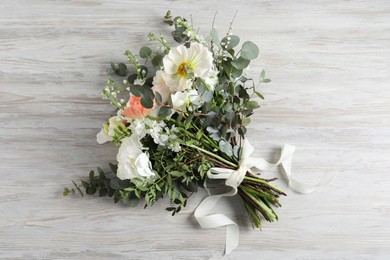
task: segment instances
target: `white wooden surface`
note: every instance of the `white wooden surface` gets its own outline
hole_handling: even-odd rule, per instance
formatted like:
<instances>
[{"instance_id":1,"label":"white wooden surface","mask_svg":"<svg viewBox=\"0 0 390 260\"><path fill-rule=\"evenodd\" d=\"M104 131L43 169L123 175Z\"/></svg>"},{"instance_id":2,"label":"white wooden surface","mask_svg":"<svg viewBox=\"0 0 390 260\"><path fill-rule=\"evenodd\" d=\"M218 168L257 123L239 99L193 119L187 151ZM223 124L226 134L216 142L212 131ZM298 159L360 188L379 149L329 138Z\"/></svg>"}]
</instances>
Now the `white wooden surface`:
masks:
<instances>
[{"instance_id":1,"label":"white wooden surface","mask_svg":"<svg viewBox=\"0 0 390 260\"><path fill-rule=\"evenodd\" d=\"M52 0L1 0L0 12L0 259L220 259L223 254L225 229L200 230L191 214L206 193L196 194L183 212L174 218L163 209L170 204L165 200L145 210L141 207L134 209L113 204L111 200L94 197L62 197L62 190L72 180L85 176L90 169L114 161L116 149L110 145L100 146L94 141L101 124L110 115L111 107L98 96L107 76L105 71L110 61L126 61L122 53L127 49L139 50L149 31L167 33L171 30L160 21L168 8L174 15L191 16L203 34L208 34L214 13L218 10L216 23L218 31L225 32L235 11L239 10L234 26L234 32L246 40L251 40L261 45L261 57L252 64L250 72L253 76L264 67L272 81L261 89L267 99L255 116L248 133L256 145L256 155L274 160L282 143L290 143L298 147L293 166L295 177L312 184L322 177L322 173L335 170L340 172L338 178L330 185L311 195L299 195L286 188L289 196L282 199L283 207L278 210L280 221L276 223L265 223L263 232L252 230L238 200L227 201L220 207L241 225L241 245L225 259L390 259L390 1L380 1L219 1ZM287 188L281 180L278 185Z\"/></svg>"}]
</instances>

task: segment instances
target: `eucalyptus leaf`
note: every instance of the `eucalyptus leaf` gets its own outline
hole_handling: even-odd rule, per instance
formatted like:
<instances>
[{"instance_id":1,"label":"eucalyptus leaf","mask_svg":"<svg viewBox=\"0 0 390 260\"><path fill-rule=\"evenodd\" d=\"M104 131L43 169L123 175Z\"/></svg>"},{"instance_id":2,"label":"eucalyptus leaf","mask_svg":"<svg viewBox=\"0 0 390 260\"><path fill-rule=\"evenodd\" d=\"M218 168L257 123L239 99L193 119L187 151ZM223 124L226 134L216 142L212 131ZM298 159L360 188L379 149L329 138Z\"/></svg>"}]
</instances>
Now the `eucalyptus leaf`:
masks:
<instances>
[{"instance_id":1,"label":"eucalyptus leaf","mask_svg":"<svg viewBox=\"0 0 390 260\"><path fill-rule=\"evenodd\" d=\"M249 101L248 102L246 105L247 108L250 109L255 109L260 107L260 106L257 101L253 100Z\"/></svg>"},{"instance_id":2,"label":"eucalyptus leaf","mask_svg":"<svg viewBox=\"0 0 390 260\"><path fill-rule=\"evenodd\" d=\"M127 80L130 84L134 84L134 82L137 78L137 74L132 74L128 76Z\"/></svg>"},{"instance_id":3,"label":"eucalyptus leaf","mask_svg":"<svg viewBox=\"0 0 390 260\"><path fill-rule=\"evenodd\" d=\"M164 118L170 115L172 112L171 108L165 106L161 106L163 107L160 107L158 113L158 117L163 118Z\"/></svg>"},{"instance_id":4,"label":"eucalyptus leaf","mask_svg":"<svg viewBox=\"0 0 390 260\"><path fill-rule=\"evenodd\" d=\"M133 85L131 86L130 87L130 92L135 96L142 96L143 94L143 87L142 87L138 85Z\"/></svg>"},{"instance_id":5,"label":"eucalyptus leaf","mask_svg":"<svg viewBox=\"0 0 390 260\"><path fill-rule=\"evenodd\" d=\"M150 55L151 57L152 51L149 47L145 46L144 46L140 49L139 53L140 57L146 59L144 58L148 58Z\"/></svg>"},{"instance_id":6,"label":"eucalyptus leaf","mask_svg":"<svg viewBox=\"0 0 390 260\"><path fill-rule=\"evenodd\" d=\"M156 54L152 59L151 61L153 66L156 67L158 67L162 65L163 55L160 54Z\"/></svg>"},{"instance_id":7,"label":"eucalyptus leaf","mask_svg":"<svg viewBox=\"0 0 390 260\"><path fill-rule=\"evenodd\" d=\"M231 63L233 67L239 70L243 70L243 69L247 68L250 63L250 60L248 60L242 57L240 57L237 59L232 61Z\"/></svg>"},{"instance_id":8,"label":"eucalyptus leaf","mask_svg":"<svg viewBox=\"0 0 390 260\"><path fill-rule=\"evenodd\" d=\"M130 207L134 207L138 206L139 202L140 199L134 196L131 196L128 200L128 202Z\"/></svg>"},{"instance_id":9,"label":"eucalyptus leaf","mask_svg":"<svg viewBox=\"0 0 390 260\"><path fill-rule=\"evenodd\" d=\"M149 109L153 108L154 103L153 102L153 98L150 97L152 96L142 96L140 100L141 105L146 108Z\"/></svg>"},{"instance_id":10,"label":"eucalyptus leaf","mask_svg":"<svg viewBox=\"0 0 390 260\"><path fill-rule=\"evenodd\" d=\"M238 36L234 35L230 35L225 37L220 41L225 44L224 49L229 50L233 49L235 47L239 44L240 40L240 38Z\"/></svg>"},{"instance_id":11,"label":"eucalyptus leaf","mask_svg":"<svg viewBox=\"0 0 390 260\"><path fill-rule=\"evenodd\" d=\"M221 140L219 143L219 147L222 152L223 152L228 156L232 156L233 154L233 150L231 144L225 141L226 140Z\"/></svg>"},{"instance_id":12,"label":"eucalyptus leaf","mask_svg":"<svg viewBox=\"0 0 390 260\"><path fill-rule=\"evenodd\" d=\"M211 31L210 35L213 43L217 46L217 47L222 48L221 45L217 31L213 28Z\"/></svg>"},{"instance_id":13,"label":"eucalyptus leaf","mask_svg":"<svg viewBox=\"0 0 390 260\"><path fill-rule=\"evenodd\" d=\"M119 63L118 66L118 70L115 71L118 76L126 76L127 72L127 66L123 63Z\"/></svg>"},{"instance_id":14,"label":"eucalyptus leaf","mask_svg":"<svg viewBox=\"0 0 390 260\"><path fill-rule=\"evenodd\" d=\"M241 57L248 60L252 60L258 57L259 51L259 49L257 45L250 41L245 41L242 47L241 53Z\"/></svg>"}]
</instances>

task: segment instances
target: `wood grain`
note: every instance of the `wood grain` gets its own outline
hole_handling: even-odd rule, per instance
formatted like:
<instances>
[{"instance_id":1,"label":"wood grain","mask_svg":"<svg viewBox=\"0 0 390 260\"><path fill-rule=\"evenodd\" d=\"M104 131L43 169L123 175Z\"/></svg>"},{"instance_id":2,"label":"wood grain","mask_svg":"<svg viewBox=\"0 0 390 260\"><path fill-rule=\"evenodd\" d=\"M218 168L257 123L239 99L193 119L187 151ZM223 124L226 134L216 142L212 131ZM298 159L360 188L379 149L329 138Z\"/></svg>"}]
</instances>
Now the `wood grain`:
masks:
<instances>
[{"instance_id":1,"label":"wood grain","mask_svg":"<svg viewBox=\"0 0 390 260\"><path fill-rule=\"evenodd\" d=\"M148 209L132 209L113 204L111 200L92 197L62 197L62 189L72 180L85 176L90 169L114 161L116 149L109 145L99 146L94 139L101 125L110 115L111 107L98 96L107 77L106 68L110 61L126 61L122 53L127 49L137 50L146 42L146 34L151 31L169 34L169 30L160 19L169 8L174 15L191 16L201 33L207 34L217 9L216 27L221 33L225 32L235 11L239 10L233 31L245 40L251 40L261 45L261 57L249 68L253 78L264 67L273 82L262 87L265 99L248 132L257 149L255 155L274 161L283 142L298 146L292 173L299 179L311 183L318 181L324 172L339 170L339 176L332 184L310 195L299 195L289 190L282 180L278 183L288 191L288 196L282 200L283 207L278 210L280 222L270 224L265 222L263 232L252 230L238 199L227 200L219 207L241 225L241 245L225 259L390 259L390 159L390 2L385 0L363 1L221 1L56 0L2 0L0 12L0 259L222 259L225 229L200 230L191 214L206 193L196 194L183 212L172 218L164 209L170 202L162 201Z\"/></svg>"}]
</instances>

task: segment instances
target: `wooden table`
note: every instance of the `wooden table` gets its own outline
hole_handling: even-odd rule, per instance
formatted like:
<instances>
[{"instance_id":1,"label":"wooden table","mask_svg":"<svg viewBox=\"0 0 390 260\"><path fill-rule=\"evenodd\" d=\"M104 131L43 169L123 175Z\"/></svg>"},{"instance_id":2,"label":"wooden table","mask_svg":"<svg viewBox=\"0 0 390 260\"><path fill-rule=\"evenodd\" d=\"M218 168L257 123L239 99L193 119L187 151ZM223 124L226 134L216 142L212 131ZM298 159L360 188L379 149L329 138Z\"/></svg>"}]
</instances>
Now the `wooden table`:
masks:
<instances>
[{"instance_id":1,"label":"wooden table","mask_svg":"<svg viewBox=\"0 0 390 260\"><path fill-rule=\"evenodd\" d=\"M170 204L167 199L150 208L130 208L113 204L110 198L62 196L63 187L71 185L71 179L78 180L94 168L115 161L116 148L110 145L99 146L94 137L113 109L98 96L106 81L109 62L123 62L127 60L122 54L126 49L137 50L147 42L146 35L151 31L169 34L171 29L162 23L162 17L169 8L174 15L192 16L194 24L205 36L209 33L214 14L218 10L215 25L220 34L225 33L236 10L238 14L233 26L235 32L244 40L251 40L260 46L262 56L255 61L248 72L255 78L263 67L272 81L260 89L266 98L248 130L256 149L255 156L262 156L271 161L276 161L282 143L297 145L297 151L294 158L293 173L296 178L307 183L316 183L328 171L338 171L339 175L334 182L310 195L297 194L287 188L284 181L278 182L289 194L282 199L283 207L278 210L280 222L264 224L263 232L252 230L238 198L227 200L218 208L239 223L241 231L240 246L225 259L390 259L390 1L209 1L47 0L2 0L0 12L0 259L222 259L226 229L205 230L198 227L192 212L205 195L203 191L193 196L185 209L173 218L164 209Z\"/></svg>"}]
</instances>

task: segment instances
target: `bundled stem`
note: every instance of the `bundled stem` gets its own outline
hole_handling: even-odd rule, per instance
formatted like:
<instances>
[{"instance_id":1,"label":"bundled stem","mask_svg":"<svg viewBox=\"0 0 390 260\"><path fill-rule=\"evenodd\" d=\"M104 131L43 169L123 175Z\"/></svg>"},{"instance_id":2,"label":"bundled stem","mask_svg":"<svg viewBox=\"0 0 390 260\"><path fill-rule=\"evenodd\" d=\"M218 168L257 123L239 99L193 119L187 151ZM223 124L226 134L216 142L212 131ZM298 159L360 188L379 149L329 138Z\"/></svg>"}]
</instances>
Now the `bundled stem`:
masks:
<instances>
[{"instance_id":1,"label":"bundled stem","mask_svg":"<svg viewBox=\"0 0 390 260\"><path fill-rule=\"evenodd\" d=\"M280 195L286 195L281 189L269 183L269 181L261 178L257 176L247 173L243 181L238 188L238 193L242 199L251 220L253 226L257 228L261 229L261 216L263 216L267 221L272 222L278 220L278 216L273 209L272 206L281 206L278 200Z\"/></svg>"}]
</instances>

